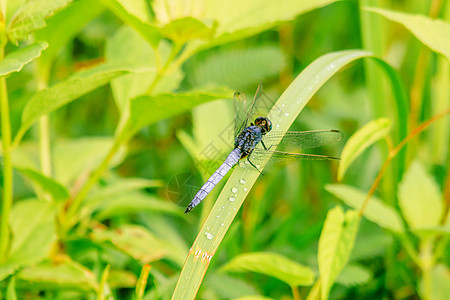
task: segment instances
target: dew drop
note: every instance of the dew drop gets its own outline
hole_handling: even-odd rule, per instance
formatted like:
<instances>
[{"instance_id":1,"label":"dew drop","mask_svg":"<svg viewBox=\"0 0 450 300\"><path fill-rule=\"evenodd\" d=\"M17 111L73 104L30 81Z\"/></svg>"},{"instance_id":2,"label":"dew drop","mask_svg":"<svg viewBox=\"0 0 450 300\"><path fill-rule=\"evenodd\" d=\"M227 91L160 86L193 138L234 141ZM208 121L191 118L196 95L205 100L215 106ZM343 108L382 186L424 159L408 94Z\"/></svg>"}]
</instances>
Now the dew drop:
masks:
<instances>
[{"instance_id":1,"label":"dew drop","mask_svg":"<svg viewBox=\"0 0 450 300\"><path fill-rule=\"evenodd\" d=\"M248 160L245 160L245 164L248 165L249 165L249 164Z\"/></svg>"},{"instance_id":2,"label":"dew drop","mask_svg":"<svg viewBox=\"0 0 450 300\"><path fill-rule=\"evenodd\" d=\"M210 228L211 227L207 227L208 231Z\"/></svg>"},{"instance_id":3,"label":"dew drop","mask_svg":"<svg viewBox=\"0 0 450 300\"><path fill-rule=\"evenodd\" d=\"M277 120L280 122L283 120L281 119Z\"/></svg>"},{"instance_id":4,"label":"dew drop","mask_svg":"<svg viewBox=\"0 0 450 300\"><path fill-rule=\"evenodd\" d=\"M235 193L239 190L235 187L233 187L231 191L234 193Z\"/></svg>"},{"instance_id":5,"label":"dew drop","mask_svg":"<svg viewBox=\"0 0 450 300\"><path fill-rule=\"evenodd\" d=\"M215 216L218 218L219 218L219 215Z\"/></svg>"},{"instance_id":6,"label":"dew drop","mask_svg":"<svg viewBox=\"0 0 450 300\"><path fill-rule=\"evenodd\" d=\"M224 226L224 223L222 223L221 226Z\"/></svg>"},{"instance_id":7,"label":"dew drop","mask_svg":"<svg viewBox=\"0 0 450 300\"><path fill-rule=\"evenodd\" d=\"M211 240L213 238L213 234L209 233L210 232L205 232L205 235L207 239Z\"/></svg>"},{"instance_id":8,"label":"dew drop","mask_svg":"<svg viewBox=\"0 0 450 300\"><path fill-rule=\"evenodd\" d=\"M276 127L276 129L279 129L280 125L277 124Z\"/></svg>"},{"instance_id":9,"label":"dew drop","mask_svg":"<svg viewBox=\"0 0 450 300\"><path fill-rule=\"evenodd\" d=\"M236 211L236 208L234 208L234 211Z\"/></svg>"},{"instance_id":10,"label":"dew drop","mask_svg":"<svg viewBox=\"0 0 450 300\"><path fill-rule=\"evenodd\" d=\"M230 197L229 200L230 201L232 202L236 200L234 197Z\"/></svg>"},{"instance_id":11,"label":"dew drop","mask_svg":"<svg viewBox=\"0 0 450 300\"><path fill-rule=\"evenodd\" d=\"M260 166L258 163L256 166L259 170Z\"/></svg>"},{"instance_id":12,"label":"dew drop","mask_svg":"<svg viewBox=\"0 0 450 300\"><path fill-rule=\"evenodd\" d=\"M312 87L310 87L307 89L311 91L312 89Z\"/></svg>"},{"instance_id":13,"label":"dew drop","mask_svg":"<svg viewBox=\"0 0 450 300\"><path fill-rule=\"evenodd\" d=\"M284 103L282 106L283 107L285 107Z\"/></svg>"},{"instance_id":14,"label":"dew drop","mask_svg":"<svg viewBox=\"0 0 450 300\"><path fill-rule=\"evenodd\" d=\"M242 189L245 191L243 192L247 192L247 188Z\"/></svg>"},{"instance_id":15,"label":"dew drop","mask_svg":"<svg viewBox=\"0 0 450 300\"><path fill-rule=\"evenodd\" d=\"M289 116L289 114L287 113L285 113L285 116Z\"/></svg>"},{"instance_id":16,"label":"dew drop","mask_svg":"<svg viewBox=\"0 0 450 300\"><path fill-rule=\"evenodd\" d=\"M240 184L245 184L245 180L244 179L240 179Z\"/></svg>"}]
</instances>

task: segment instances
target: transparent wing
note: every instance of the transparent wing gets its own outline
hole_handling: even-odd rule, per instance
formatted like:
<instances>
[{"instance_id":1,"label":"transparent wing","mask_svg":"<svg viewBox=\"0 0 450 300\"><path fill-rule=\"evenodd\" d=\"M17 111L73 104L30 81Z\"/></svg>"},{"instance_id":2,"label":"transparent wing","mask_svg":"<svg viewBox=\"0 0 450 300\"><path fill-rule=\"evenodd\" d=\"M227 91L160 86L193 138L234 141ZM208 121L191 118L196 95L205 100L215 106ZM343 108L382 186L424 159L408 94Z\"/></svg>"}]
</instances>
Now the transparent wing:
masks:
<instances>
[{"instance_id":1,"label":"transparent wing","mask_svg":"<svg viewBox=\"0 0 450 300\"><path fill-rule=\"evenodd\" d=\"M248 112L246 99L244 94L239 92L235 92L233 98L234 121L234 138L235 138L239 135L240 131L244 128L246 121L247 114Z\"/></svg>"},{"instance_id":2,"label":"transparent wing","mask_svg":"<svg viewBox=\"0 0 450 300\"><path fill-rule=\"evenodd\" d=\"M337 142L342 139L342 133L337 130L314 130L310 131L289 131L285 133L282 132L272 131L263 137L263 141L266 147L272 150L276 150L284 152L298 152L304 149L308 149L325 146L326 145Z\"/></svg>"},{"instance_id":3,"label":"transparent wing","mask_svg":"<svg viewBox=\"0 0 450 300\"><path fill-rule=\"evenodd\" d=\"M304 151L302 150L320 147L336 142L342 139L342 132L335 130L316 130L312 131L292 131L284 133L282 132L271 132L264 136L262 140L267 149L261 148L255 148L251 155L251 159L262 159L271 156L270 164L275 163L300 159L318 160L339 159L339 158L330 156L305 153L300 153Z\"/></svg>"},{"instance_id":4,"label":"transparent wing","mask_svg":"<svg viewBox=\"0 0 450 300\"><path fill-rule=\"evenodd\" d=\"M234 100L235 128L235 138L240 134L243 129L249 126L251 122L253 122L256 117L263 116L267 116L268 112L269 112L273 105L273 101L264 93L262 83L260 83L251 104L246 103L245 96L241 93L235 93Z\"/></svg>"}]
</instances>

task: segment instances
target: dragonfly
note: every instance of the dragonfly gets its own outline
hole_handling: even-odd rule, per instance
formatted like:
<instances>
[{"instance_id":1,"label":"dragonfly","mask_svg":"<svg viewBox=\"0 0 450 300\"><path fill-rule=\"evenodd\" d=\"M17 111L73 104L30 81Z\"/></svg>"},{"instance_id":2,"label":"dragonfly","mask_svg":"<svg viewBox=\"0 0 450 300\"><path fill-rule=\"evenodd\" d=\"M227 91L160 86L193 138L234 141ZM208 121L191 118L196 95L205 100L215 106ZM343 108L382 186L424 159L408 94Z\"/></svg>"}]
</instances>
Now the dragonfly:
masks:
<instances>
[{"instance_id":1,"label":"dragonfly","mask_svg":"<svg viewBox=\"0 0 450 300\"><path fill-rule=\"evenodd\" d=\"M272 121L266 116L268 111L260 112L268 108L267 102L267 97L262 88L262 84L259 84L252 102L247 109L247 103L243 94L239 92L234 93L233 99L234 117L234 148L225 160L197 192L194 197L185 210L185 213L188 213L203 201L206 197L229 171L242 160L247 160L249 164L262 174L258 167L260 167L253 162L259 158L270 157L270 162L286 162L292 160L302 159L317 160L339 160L339 158L330 156L313 154L301 153L304 149L309 149L323 146L338 141L342 138L342 133L338 130L287 131L287 132L272 130ZM266 103L263 105L258 105L258 103ZM255 147L259 144L263 147Z\"/></svg>"}]
</instances>

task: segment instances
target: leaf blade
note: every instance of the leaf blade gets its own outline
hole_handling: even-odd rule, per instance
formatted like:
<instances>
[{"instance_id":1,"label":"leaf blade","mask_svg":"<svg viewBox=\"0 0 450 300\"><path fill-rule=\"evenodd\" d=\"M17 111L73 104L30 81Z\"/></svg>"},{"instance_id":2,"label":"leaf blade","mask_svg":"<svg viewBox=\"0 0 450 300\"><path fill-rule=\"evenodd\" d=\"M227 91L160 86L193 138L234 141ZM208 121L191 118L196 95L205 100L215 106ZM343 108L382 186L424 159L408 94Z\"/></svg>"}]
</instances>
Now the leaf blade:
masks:
<instances>
[{"instance_id":1,"label":"leaf blade","mask_svg":"<svg viewBox=\"0 0 450 300\"><path fill-rule=\"evenodd\" d=\"M415 15L383 9L371 7L368 7L364 10L374 12L390 20L401 24L404 26L424 44L434 51L444 55L450 62L450 24L438 19L434 19L434 20L422 15Z\"/></svg>"},{"instance_id":2,"label":"leaf blade","mask_svg":"<svg viewBox=\"0 0 450 300\"><path fill-rule=\"evenodd\" d=\"M222 271L230 271L237 272L250 271L274 277L284 282L292 287L301 286L308 286L313 284L314 280L314 273L309 267L301 265L278 254L265 252L255 252L251 253L247 253L239 255L222 267Z\"/></svg>"},{"instance_id":3,"label":"leaf blade","mask_svg":"<svg viewBox=\"0 0 450 300\"><path fill-rule=\"evenodd\" d=\"M385 137L388 133L391 127L390 122L387 118L379 118L381 119L374 120L366 124L350 137L343 149L341 155L341 160L338 169L338 181L342 180L344 175L346 171L354 160L366 149L379 140Z\"/></svg>"},{"instance_id":4,"label":"leaf blade","mask_svg":"<svg viewBox=\"0 0 450 300\"><path fill-rule=\"evenodd\" d=\"M354 244L359 224L360 217L356 211L351 210L344 213L341 207L338 206L331 210L330 210L325 221L319 241L318 260L320 277L321 279L321 299L324 300L328 299L329 292L336 278L348 261Z\"/></svg>"},{"instance_id":5,"label":"leaf blade","mask_svg":"<svg viewBox=\"0 0 450 300\"><path fill-rule=\"evenodd\" d=\"M36 58L39 57L44 50L47 49L48 45L46 42L40 42L33 44L9 54L0 62L0 76L4 76L9 74L13 72L18 72L27 64Z\"/></svg>"}]
</instances>

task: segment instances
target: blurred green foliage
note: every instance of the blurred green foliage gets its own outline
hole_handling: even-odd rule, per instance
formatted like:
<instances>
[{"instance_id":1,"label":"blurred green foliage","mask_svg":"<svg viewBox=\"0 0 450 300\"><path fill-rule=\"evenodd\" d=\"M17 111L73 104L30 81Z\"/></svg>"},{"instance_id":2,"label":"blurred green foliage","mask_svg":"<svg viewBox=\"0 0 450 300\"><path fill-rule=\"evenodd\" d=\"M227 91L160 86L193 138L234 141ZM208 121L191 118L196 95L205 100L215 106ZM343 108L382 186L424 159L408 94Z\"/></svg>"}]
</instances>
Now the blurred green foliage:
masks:
<instances>
[{"instance_id":1,"label":"blurred green foliage","mask_svg":"<svg viewBox=\"0 0 450 300\"><path fill-rule=\"evenodd\" d=\"M450 261L448 241L450 230L450 83L450 2L445 0L407 1L257 0L242 1L124 0L24 0L1 1L0 36L1 197L0 242L0 299L194 299L312 299L447 299L450 292ZM344 142L324 148L325 154L342 153L342 162L310 161L267 168L254 184L248 179L249 195L235 218L225 226L226 235L214 245L214 254L191 245L210 240L201 228L226 181L227 176L195 211L185 216L183 208L232 147L232 95L238 89L251 99L260 81L272 99L315 80L316 92L289 130L338 129L344 133ZM329 65L319 63L332 56L343 71L322 82L301 72L307 68L333 75ZM213 142L219 152L213 157L206 157L203 152ZM353 62L345 54L368 58ZM184 180L194 187L182 190ZM181 269L189 275L180 278Z\"/></svg>"}]
</instances>

